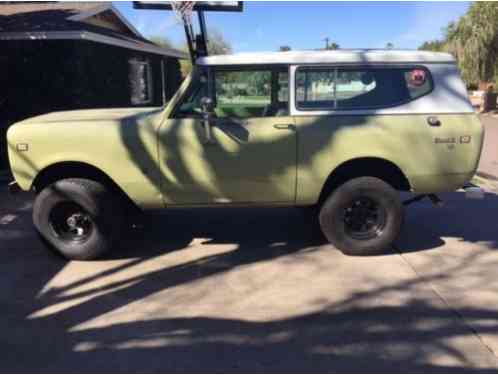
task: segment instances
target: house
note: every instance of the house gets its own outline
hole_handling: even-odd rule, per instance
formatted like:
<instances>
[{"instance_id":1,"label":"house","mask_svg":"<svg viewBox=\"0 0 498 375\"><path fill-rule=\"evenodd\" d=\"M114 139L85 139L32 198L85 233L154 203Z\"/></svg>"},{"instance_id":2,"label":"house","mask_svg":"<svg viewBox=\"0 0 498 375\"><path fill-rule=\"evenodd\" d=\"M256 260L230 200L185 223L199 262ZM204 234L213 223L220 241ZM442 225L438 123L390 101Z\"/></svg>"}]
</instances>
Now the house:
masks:
<instances>
[{"instance_id":1,"label":"house","mask_svg":"<svg viewBox=\"0 0 498 375\"><path fill-rule=\"evenodd\" d=\"M5 134L9 125L17 121L40 114L60 110L140 106L160 106L169 100L181 82L180 59L187 58L186 54L175 49L159 47L142 36L110 2L5 2L0 4L0 170L8 168Z\"/></svg>"}]
</instances>

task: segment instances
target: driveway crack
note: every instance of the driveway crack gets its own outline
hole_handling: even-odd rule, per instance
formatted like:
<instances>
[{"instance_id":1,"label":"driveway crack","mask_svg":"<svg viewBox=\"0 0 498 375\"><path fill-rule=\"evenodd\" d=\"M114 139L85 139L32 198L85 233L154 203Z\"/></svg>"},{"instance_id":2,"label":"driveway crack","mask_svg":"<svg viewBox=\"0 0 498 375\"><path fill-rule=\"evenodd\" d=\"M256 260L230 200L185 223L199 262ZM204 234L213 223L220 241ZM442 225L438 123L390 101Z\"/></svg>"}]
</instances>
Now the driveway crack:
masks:
<instances>
[{"instance_id":1,"label":"driveway crack","mask_svg":"<svg viewBox=\"0 0 498 375\"><path fill-rule=\"evenodd\" d=\"M431 281L427 280L427 284L428 283L431 290L453 314L457 319L459 321L475 336L485 349L486 348L496 359L498 356L490 346L485 342L483 338L479 333L473 326L472 324L468 322L463 314L456 308L451 305L448 301L435 287ZM427 279L425 276L418 272L418 270L411 264L407 258L397 246L393 246L394 250L396 250L404 262L411 268L415 275L423 280Z\"/></svg>"}]
</instances>

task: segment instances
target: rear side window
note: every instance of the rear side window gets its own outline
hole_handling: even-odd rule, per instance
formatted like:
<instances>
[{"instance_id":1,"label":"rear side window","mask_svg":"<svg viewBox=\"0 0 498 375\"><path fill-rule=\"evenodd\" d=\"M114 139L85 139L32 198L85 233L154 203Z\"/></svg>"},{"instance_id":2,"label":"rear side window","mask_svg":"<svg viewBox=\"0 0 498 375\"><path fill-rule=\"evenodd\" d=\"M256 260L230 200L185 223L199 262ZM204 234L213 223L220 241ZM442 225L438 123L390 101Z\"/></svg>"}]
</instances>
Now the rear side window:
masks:
<instances>
[{"instance_id":1,"label":"rear side window","mask_svg":"<svg viewBox=\"0 0 498 375\"><path fill-rule=\"evenodd\" d=\"M296 104L298 109L305 110L354 110L391 107L409 102L427 94L433 89L432 80L428 70L420 67L382 68L367 67L363 68L352 67L334 68L311 67L309 68L298 68L296 75Z\"/></svg>"}]
</instances>

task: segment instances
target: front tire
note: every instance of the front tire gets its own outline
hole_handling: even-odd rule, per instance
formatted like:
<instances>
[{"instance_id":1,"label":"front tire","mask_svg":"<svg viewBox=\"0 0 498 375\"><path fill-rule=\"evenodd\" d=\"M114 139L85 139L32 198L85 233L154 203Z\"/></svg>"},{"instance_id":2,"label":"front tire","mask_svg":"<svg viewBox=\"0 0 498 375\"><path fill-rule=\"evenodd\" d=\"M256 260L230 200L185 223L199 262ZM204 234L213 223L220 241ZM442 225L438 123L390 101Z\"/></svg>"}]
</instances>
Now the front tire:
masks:
<instances>
[{"instance_id":1,"label":"front tire","mask_svg":"<svg viewBox=\"0 0 498 375\"><path fill-rule=\"evenodd\" d=\"M123 221L122 208L121 204L116 200L105 186L97 182L85 179L65 179L57 182L42 190L35 200L33 210L33 223L42 238L48 245L56 250L66 258L73 260L92 260L101 256L112 248L116 244Z\"/></svg>"},{"instance_id":2,"label":"front tire","mask_svg":"<svg viewBox=\"0 0 498 375\"><path fill-rule=\"evenodd\" d=\"M345 254L358 256L375 255L382 253L391 246L400 233L404 216L404 210L398 192L387 183L377 178L371 177L363 177L350 180L337 188L329 197L321 208L319 219L321 228L325 236L334 246Z\"/></svg>"}]
</instances>

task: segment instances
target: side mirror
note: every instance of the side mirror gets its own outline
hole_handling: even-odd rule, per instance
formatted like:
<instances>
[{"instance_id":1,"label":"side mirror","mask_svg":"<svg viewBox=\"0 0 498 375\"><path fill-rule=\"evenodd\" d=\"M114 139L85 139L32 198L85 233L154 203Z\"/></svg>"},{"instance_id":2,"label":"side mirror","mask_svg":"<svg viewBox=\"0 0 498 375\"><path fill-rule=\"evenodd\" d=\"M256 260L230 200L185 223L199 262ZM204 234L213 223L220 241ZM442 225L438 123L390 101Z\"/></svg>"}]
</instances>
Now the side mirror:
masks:
<instances>
[{"instance_id":1,"label":"side mirror","mask_svg":"<svg viewBox=\"0 0 498 375\"><path fill-rule=\"evenodd\" d=\"M202 98L201 99L201 107L204 113L210 113L214 112L214 104L212 99L208 97L204 97Z\"/></svg>"},{"instance_id":2,"label":"side mirror","mask_svg":"<svg viewBox=\"0 0 498 375\"><path fill-rule=\"evenodd\" d=\"M205 141L207 145L213 143L211 131L211 124L212 116L214 112L214 104L212 99L208 97L203 97L201 100L201 105L203 116L202 122L205 134Z\"/></svg>"}]
</instances>

